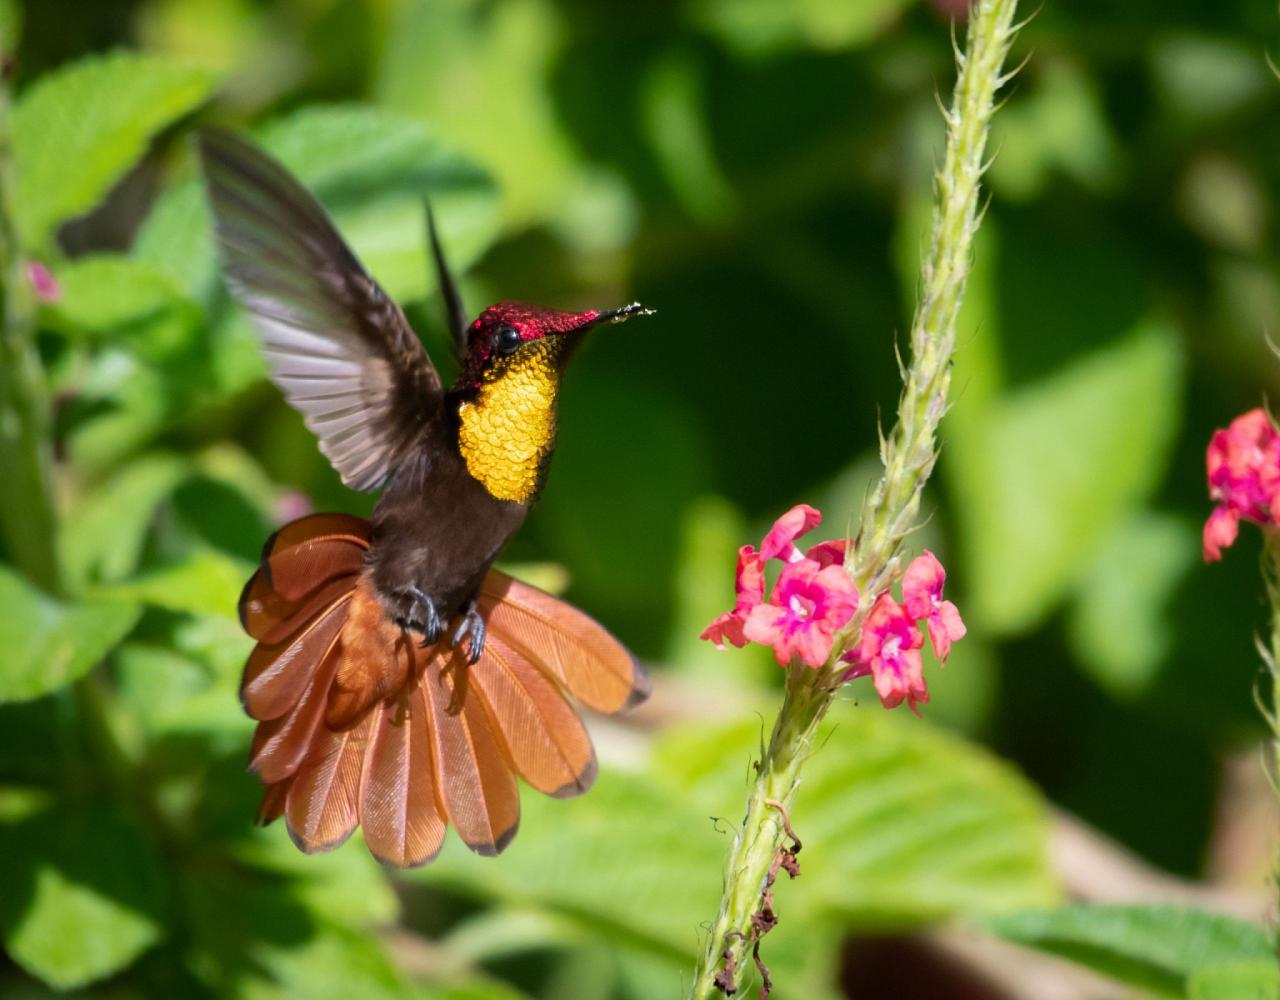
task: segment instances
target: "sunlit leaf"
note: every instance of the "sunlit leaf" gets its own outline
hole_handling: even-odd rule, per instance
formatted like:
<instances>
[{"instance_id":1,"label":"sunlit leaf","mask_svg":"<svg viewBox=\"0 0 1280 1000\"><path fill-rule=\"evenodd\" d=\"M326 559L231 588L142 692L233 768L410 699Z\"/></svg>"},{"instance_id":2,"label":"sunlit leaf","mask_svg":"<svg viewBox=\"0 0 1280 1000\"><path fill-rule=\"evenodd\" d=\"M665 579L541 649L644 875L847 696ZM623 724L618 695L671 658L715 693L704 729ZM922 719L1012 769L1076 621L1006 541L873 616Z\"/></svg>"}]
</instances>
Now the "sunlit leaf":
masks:
<instances>
[{"instance_id":1,"label":"sunlit leaf","mask_svg":"<svg viewBox=\"0 0 1280 1000\"><path fill-rule=\"evenodd\" d=\"M1187 995L1190 1000L1273 1000L1280 995L1280 969L1274 959L1259 959L1252 961L1207 966L1194 970L1188 980Z\"/></svg>"},{"instance_id":2,"label":"sunlit leaf","mask_svg":"<svg viewBox=\"0 0 1280 1000\"><path fill-rule=\"evenodd\" d=\"M1134 985L1181 992L1187 988L1188 979L1201 970L1217 969L1207 976L1229 975L1219 967L1240 963L1267 960L1275 964L1274 932L1218 913L1173 906L1079 906L1056 910L1035 910L991 918L982 925L1004 938L1069 958ZM1212 986L1201 979L1202 991ZM1201 996L1225 995L1208 992Z\"/></svg>"},{"instance_id":3,"label":"sunlit leaf","mask_svg":"<svg viewBox=\"0 0 1280 1000\"><path fill-rule=\"evenodd\" d=\"M954 912L1000 911L1052 901L1057 894L1047 855L1048 828L1043 804L1036 792L1014 771L982 749L910 717L884 712L866 687L867 705L837 707L808 764L791 818L804 843L803 866L807 875L786 890L853 923L891 919L910 922L932 920ZM754 720L728 727L699 727L678 732L659 742L656 772L702 813L738 817L751 762L760 758L761 723ZM850 693L864 696L856 683Z\"/></svg>"},{"instance_id":4,"label":"sunlit leaf","mask_svg":"<svg viewBox=\"0 0 1280 1000\"><path fill-rule=\"evenodd\" d=\"M4 856L5 890L0 895L0 932L8 955L29 972L58 989L74 988L112 974L127 966L165 935L166 876L161 860L145 833L122 820L111 809L77 810L56 807L15 822L0 822L0 854Z\"/></svg>"},{"instance_id":5,"label":"sunlit leaf","mask_svg":"<svg viewBox=\"0 0 1280 1000\"><path fill-rule=\"evenodd\" d=\"M0 648L5 651L0 660L0 702L30 700L62 687L85 674L128 634L141 613L136 603L122 598L88 600L76 603L59 603L38 591L22 577L0 565Z\"/></svg>"},{"instance_id":6,"label":"sunlit leaf","mask_svg":"<svg viewBox=\"0 0 1280 1000\"><path fill-rule=\"evenodd\" d=\"M125 349L152 363L163 363L189 346L202 320L201 313L194 303L184 297L169 276L140 261L123 256L95 255L78 259L57 269L56 276L61 288L61 296L48 310L52 321L75 334L89 337L92 341Z\"/></svg>"},{"instance_id":7,"label":"sunlit leaf","mask_svg":"<svg viewBox=\"0 0 1280 1000\"><path fill-rule=\"evenodd\" d=\"M80 588L91 581L108 582L120 581L136 569L147 534L153 522L158 505L167 498L190 471L189 462L174 455L152 454L126 466L115 477L81 497L71 511L59 540L64 570L75 587Z\"/></svg>"},{"instance_id":8,"label":"sunlit leaf","mask_svg":"<svg viewBox=\"0 0 1280 1000\"><path fill-rule=\"evenodd\" d=\"M125 582L99 588L97 592L102 596L144 604L173 611L202 615L216 615L236 619L239 597L245 582L254 570L251 565L209 548L198 548L185 558L172 564L151 569Z\"/></svg>"},{"instance_id":9,"label":"sunlit leaf","mask_svg":"<svg viewBox=\"0 0 1280 1000\"><path fill-rule=\"evenodd\" d=\"M1113 531L1153 489L1163 471L1177 421L1182 356L1174 332L1162 324L1147 323L1131 335L993 403L955 439L952 470L967 555L967 593L976 622L996 631L1018 631L1044 616L1095 558Z\"/></svg>"},{"instance_id":10,"label":"sunlit leaf","mask_svg":"<svg viewBox=\"0 0 1280 1000\"><path fill-rule=\"evenodd\" d=\"M1134 695L1148 688L1173 642L1173 623L1168 620L1168 605L1184 577L1199 561L1199 537L1194 526L1171 517L1147 514L1122 523L1083 577L1071 612L1069 635L1078 660L1106 687L1120 695Z\"/></svg>"},{"instance_id":11,"label":"sunlit leaf","mask_svg":"<svg viewBox=\"0 0 1280 1000\"><path fill-rule=\"evenodd\" d=\"M42 77L19 97L14 115L14 143L17 180L17 221L22 238L35 245L46 243L57 225L92 208L142 155L152 135L202 104L211 94L216 78L209 72L148 55L124 52L91 57Z\"/></svg>"},{"instance_id":12,"label":"sunlit leaf","mask_svg":"<svg viewBox=\"0 0 1280 1000\"><path fill-rule=\"evenodd\" d=\"M434 274L426 254L424 200L429 195L452 266L462 270L487 249L497 233L497 199L493 184L481 170L446 147L421 123L374 108L347 105L301 109L262 128L256 138L319 197L362 262L395 299L421 298L434 287ZM208 210L198 183L194 179L163 197L143 228L135 246L135 255L170 274L190 295L206 298L216 271Z\"/></svg>"}]
</instances>

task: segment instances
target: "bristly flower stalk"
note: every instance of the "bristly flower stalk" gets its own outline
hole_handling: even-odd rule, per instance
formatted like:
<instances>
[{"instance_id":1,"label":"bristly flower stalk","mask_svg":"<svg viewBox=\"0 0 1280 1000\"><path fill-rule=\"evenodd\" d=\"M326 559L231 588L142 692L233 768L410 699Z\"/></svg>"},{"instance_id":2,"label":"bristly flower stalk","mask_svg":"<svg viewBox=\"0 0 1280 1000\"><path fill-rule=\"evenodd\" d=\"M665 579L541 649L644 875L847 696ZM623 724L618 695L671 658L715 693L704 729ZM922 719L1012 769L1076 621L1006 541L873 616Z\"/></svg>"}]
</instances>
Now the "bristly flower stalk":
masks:
<instances>
[{"instance_id":1,"label":"bristly flower stalk","mask_svg":"<svg viewBox=\"0 0 1280 1000\"><path fill-rule=\"evenodd\" d=\"M958 79L950 108L944 108L946 150L936 177L936 196L930 245L922 267L919 304L911 327L909 365L905 367L897 423L882 441L883 476L863 504L856 543L843 562L860 595L858 610L836 636L827 663L817 670L795 659L787 669L785 697L747 803L747 812L727 858L720 910L708 936L689 997L696 1000L738 993L762 933L773 925L772 905L767 927L759 919L770 876L787 852L787 815L818 728L841 682L849 676L847 653L858 648L862 627L876 602L900 576L903 540L917 525L920 495L937 459L939 422L946 411L957 319L970 267L974 235L981 220L979 196L991 119L996 109L996 94L1010 77L1003 68L1014 36L1016 0L977 0L970 15L965 49L956 51ZM792 852L787 870L792 874L797 862Z\"/></svg>"}]
</instances>

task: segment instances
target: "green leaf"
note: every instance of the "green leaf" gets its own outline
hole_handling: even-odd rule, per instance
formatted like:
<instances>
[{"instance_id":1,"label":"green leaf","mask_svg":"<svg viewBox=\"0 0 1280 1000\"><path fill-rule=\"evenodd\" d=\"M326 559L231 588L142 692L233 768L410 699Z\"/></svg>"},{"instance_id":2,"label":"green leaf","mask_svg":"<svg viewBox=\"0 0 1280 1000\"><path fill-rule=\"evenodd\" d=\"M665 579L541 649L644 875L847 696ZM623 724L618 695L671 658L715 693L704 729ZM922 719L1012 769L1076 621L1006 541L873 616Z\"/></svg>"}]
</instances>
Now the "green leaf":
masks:
<instances>
[{"instance_id":1,"label":"green leaf","mask_svg":"<svg viewBox=\"0 0 1280 1000\"><path fill-rule=\"evenodd\" d=\"M292 880L275 879L256 869L249 875L209 870L188 872L184 898L188 906L187 920L192 940L188 960L194 973L208 984L213 994L255 1000L284 1000L301 996L313 1000L390 1000L414 996L411 989L395 967L375 934L345 925L335 920L318 917L296 898Z\"/></svg>"},{"instance_id":2,"label":"green leaf","mask_svg":"<svg viewBox=\"0 0 1280 1000\"><path fill-rule=\"evenodd\" d=\"M982 922L985 928L1008 940L1063 956L1124 981L1149 988L1183 992L1196 971L1204 969L1211 985L1215 976L1235 975L1210 969L1240 963L1267 960L1275 965L1275 936L1261 927L1219 914L1175 906L1080 906L1051 910L1033 910L990 918Z\"/></svg>"},{"instance_id":3,"label":"green leaf","mask_svg":"<svg viewBox=\"0 0 1280 1000\"><path fill-rule=\"evenodd\" d=\"M96 593L101 596L140 603L172 611L200 615L215 615L236 619L239 597L245 582L254 570L252 566L212 548L198 547L180 561L148 571L126 582L100 588Z\"/></svg>"},{"instance_id":4,"label":"green leaf","mask_svg":"<svg viewBox=\"0 0 1280 1000\"><path fill-rule=\"evenodd\" d=\"M83 676L129 633L141 613L136 603L117 599L97 599L74 603L60 603L41 593L23 578L0 565L0 647L6 651L0 661L0 702L29 700L47 694Z\"/></svg>"},{"instance_id":5,"label":"green leaf","mask_svg":"<svg viewBox=\"0 0 1280 1000\"><path fill-rule=\"evenodd\" d=\"M1190 1000L1277 1000L1280 996L1280 969L1274 960L1258 960L1254 961L1210 966L1195 970L1189 977L1187 995Z\"/></svg>"},{"instance_id":6,"label":"green leaf","mask_svg":"<svg viewBox=\"0 0 1280 1000\"><path fill-rule=\"evenodd\" d=\"M1174 330L1151 321L1124 338L1027 387L994 400L979 416L972 413L951 438L949 459L969 565L966 612L988 629L1006 633L1024 629L1046 615L1095 559L1110 536L1153 490L1164 470L1177 421L1182 358Z\"/></svg>"},{"instance_id":7,"label":"green leaf","mask_svg":"<svg viewBox=\"0 0 1280 1000\"><path fill-rule=\"evenodd\" d=\"M130 575L137 567L148 532L154 520L157 508L177 487L190 472L190 463L176 456L152 454L131 463L107 483L85 493L71 509L59 539L63 567L72 589L79 589L91 582L116 582Z\"/></svg>"},{"instance_id":8,"label":"green leaf","mask_svg":"<svg viewBox=\"0 0 1280 1000\"><path fill-rule=\"evenodd\" d=\"M802 863L806 876L786 890L855 924L929 921L957 912L998 911L1044 904L1056 898L1057 889L1047 856L1048 829L1044 805L1036 791L1011 768L976 745L944 733L915 718L882 711L867 686L868 706L837 706L816 741L818 749L806 765L791 819L804 844ZM660 741L655 752L655 771L701 813L733 817L741 815L744 783L760 753L761 722L754 720L725 727L701 726L671 733Z\"/></svg>"},{"instance_id":9,"label":"green leaf","mask_svg":"<svg viewBox=\"0 0 1280 1000\"><path fill-rule=\"evenodd\" d=\"M724 41L745 55L763 55L803 47L831 51L867 44L897 18L910 4L911 0L862 0L856 3L844 3L837 0L795 0L781 4L774 0L704 0L695 7L699 21Z\"/></svg>"},{"instance_id":10,"label":"green leaf","mask_svg":"<svg viewBox=\"0 0 1280 1000\"><path fill-rule=\"evenodd\" d=\"M555 800L523 790L521 831L504 854L501 866L468 852L451 833L439 860L422 870L404 875L407 879L451 884L523 907L540 906L581 921L592 932L664 956L673 963L687 963L695 952L697 924L712 914L719 890L722 843L716 837L695 835L709 826L705 815L641 777L605 769L589 795L573 800Z\"/></svg>"},{"instance_id":11,"label":"green leaf","mask_svg":"<svg viewBox=\"0 0 1280 1000\"><path fill-rule=\"evenodd\" d=\"M461 271L489 247L497 235L497 196L490 178L471 163L450 151L423 124L372 108L353 105L305 108L264 127L256 138L319 198L361 261L394 299L423 298L434 286L434 272L426 254L424 200L429 194L452 266ZM196 180L165 195L144 226L134 247L137 257L165 271L194 298L205 299L216 271L207 206Z\"/></svg>"},{"instance_id":12,"label":"green leaf","mask_svg":"<svg viewBox=\"0 0 1280 1000\"><path fill-rule=\"evenodd\" d=\"M1167 619L1168 605L1187 573L1199 562L1199 540L1196 528L1178 518L1146 513L1123 523L1113 534L1083 578L1068 620L1069 636L1077 658L1103 686L1120 696L1135 696L1148 688L1166 659L1174 638L1173 623Z\"/></svg>"},{"instance_id":13,"label":"green leaf","mask_svg":"<svg viewBox=\"0 0 1280 1000\"><path fill-rule=\"evenodd\" d=\"M46 246L58 225L93 208L116 182L141 157L151 136L202 104L212 92L216 79L209 72L135 52L89 57L43 77L20 96L13 116L17 222L22 239L32 246Z\"/></svg>"},{"instance_id":14,"label":"green leaf","mask_svg":"<svg viewBox=\"0 0 1280 1000\"><path fill-rule=\"evenodd\" d=\"M123 348L152 363L162 363L174 357L191 344L203 320L199 308L182 294L169 276L143 262L126 257L103 254L81 258L58 268L56 275L62 291L61 298L47 310L52 322L77 334L90 335L96 340Z\"/></svg>"},{"instance_id":15,"label":"green leaf","mask_svg":"<svg viewBox=\"0 0 1280 1000\"><path fill-rule=\"evenodd\" d=\"M0 894L0 933L10 957L29 972L57 989L71 989L112 974L127 966L163 937L167 879L163 864L146 835L107 809L72 811L55 808L15 823L0 823L0 853L5 859L5 891Z\"/></svg>"},{"instance_id":16,"label":"green leaf","mask_svg":"<svg viewBox=\"0 0 1280 1000\"><path fill-rule=\"evenodd\" d=\"M406 5L392 25L376 89L378 102L433 125L444 139L492 171L501 184L508 223L517 227L552 216L564 218L587 185L559 117L550 80L564 46L565 26L553 5L530 0L492 6L472 2Z\"/></svg>"}]
</instances>

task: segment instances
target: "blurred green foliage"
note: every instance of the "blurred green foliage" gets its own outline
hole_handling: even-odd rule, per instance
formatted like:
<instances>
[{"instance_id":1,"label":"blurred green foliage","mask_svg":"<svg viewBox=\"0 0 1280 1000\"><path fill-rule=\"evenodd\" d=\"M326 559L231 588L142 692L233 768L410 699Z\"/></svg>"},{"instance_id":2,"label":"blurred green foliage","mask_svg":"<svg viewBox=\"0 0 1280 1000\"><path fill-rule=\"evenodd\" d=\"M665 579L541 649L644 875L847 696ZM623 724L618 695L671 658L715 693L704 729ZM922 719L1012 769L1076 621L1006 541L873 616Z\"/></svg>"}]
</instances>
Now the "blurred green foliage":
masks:
<instances>
[{"instance_id":1,"label":"blurred green foliage","mask_svg":"<svg viewBox=\"0 0 1280 1000\"><path fill-rule=\"evenodd\" d=\"M3 388L32 390L50 417L57 536L48 538L27 478L2 470L0 762L0 993L24 998L72 988L87 996L621 998L677 995L717 896L725 817L733 824L779 672L759 649L721 655L693 637L730 599L734 551L795 500L821 503L831 537L842 533L875 471L876 423L898 397L895 337L908 323L941 130L933 96L954 74L943 0L679 0L648 6L561 0L43 0L0 3L2 49L15 54L11 200L23 255L50 265L62 291L30 324L46 381L6 366ZM1197 525L1205 513L1202 449L1211 431L1280 386L1265 340L1280 308L1272 226L1280 173L1280 90L1263 59L1280 26L1272 3L1047 4L1018 43L1030 58L997 121L991 194L964 316L943 456L920 541L943 553L971 632L943 674L932 667L928 722L882 715L865 680L839 710L798 800L806 877L777 891L783 920L765 948L782 997L835 997L846 935L974 917L993 933L1071 956L1144 987L1208 998L1272 988L1262 931L1193 912L1048 910L1061 896L1046 853L1051 799L1161 866L1197 877L1211 837L1220 757L1257 739L1251 634L1261 621L1251 537L1211 570L1198 567ZM451 363L425 251L421 199L429 194L472 310L503 296L585 308L639 299L660 309L655 320L600 335L574 364L563 403L561 446L545 497L507 557L568 580L568 593L654 664L666 708L641 729L603 731L601 780L589 797L564 803L526 795L524 831L500 861L469 856L453 841L436 865L404 876L380 870L355 843L325 857L302 858L280 828L251 829L257 781L243 772L250 727L234 697L248 642L235 622L235 599L266 534L301 504L366 513L371 500L345 492L298 418L266 383L251 330L221 289L187 130L196 119L244 127L317 192L368 267L405 307L447 375Z\"/></svg>"}]
</instances>

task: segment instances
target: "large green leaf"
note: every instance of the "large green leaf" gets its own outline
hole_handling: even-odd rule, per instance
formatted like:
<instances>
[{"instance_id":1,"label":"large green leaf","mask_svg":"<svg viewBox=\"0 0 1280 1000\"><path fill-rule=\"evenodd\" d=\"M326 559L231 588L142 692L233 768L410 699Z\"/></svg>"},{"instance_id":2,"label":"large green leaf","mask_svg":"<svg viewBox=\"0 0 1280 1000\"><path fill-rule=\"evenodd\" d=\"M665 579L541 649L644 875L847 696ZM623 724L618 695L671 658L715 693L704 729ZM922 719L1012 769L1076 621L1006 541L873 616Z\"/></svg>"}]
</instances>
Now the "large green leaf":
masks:
<instances>
[{"instance_id":1,"label":"large green leaf","mask_svg":"<svg viewBox=\"0 0 1280 1000\"><path fill-rule=\"evenodd\" d=\"M162 862L146 834L107 809L72 809L53 808L11 823L0 822L0 853L4 858L4 892L0 893L0 933L9 956L29 972L58 989L72 988L118 972L165 935L164 910L168 885Z\"/></svg>"},{"instance_id":2,"label":"large green leaf","mask_svg":"<svg viewBox=\"0 0 1280 1000\"><path fill-rule=\"evenodd\" d=\"M214 549L201 546L194 549L181 560L151 569L128 581L100 588L98 593L108 597L136 602L172 611L200 615L217 615L236 619L239 596L253 570L252 566Z\"/></svg>"},{"instance_id":3,"label":"large green leaf","mask_svg":"<svg viewBox=\"0 0 1280 1000\"><path fill-rule=\"evenodd\" d=\"M56 275L62 295L48 310L51 321L74 335L87 335L101 343L121 347L152 363L165 363L190 345L203 318L198 307L181 293L170 276L143 262L127 257L103 254L81 258L60 267Z\"/></svg>"},{"instance_id":4,"label":"large green leaf","mask_svg":"<svg viewBox=\"0 0 1280 1000\"><path fill-rule=\"evenodd\" d=\"M967 612L988 629L1016 632L1043 617L1096 558L1113 531L1155 487L1163 473L1177 420L1182 360L1175 331L1160 323L1146 323L1130 335L1029 386L1001 397L956 428L949 447L958 510L967 547Z\"/></svg>"},{"instance_id":5,"label":"large green leaf","mask_svg":"<svg viewBox=\"0 0 1280 1000\"><path fill-rule=\"evenodd\" d=\"M112 479L80 497L70 512L59 540L63 567L71 585L77 589L92 581L113 582L123 579L136 569L148 531L152 524L158 507L190 472L190 464L177 455L153 454L127 465Z\"/></svg>"},{"instance_id":6,"label":"large green leaf","mask_svg":"<svg viewBox=\"0 0 1280 1000\"><path fill-rule=\"evenodd\" d=\"M406 876L415 880L452 883L511 903L544 907L582 920L604 935L664 956L674 962L687 962L696 950L698 923L712 914L717 896L722 845L718 838L695 835L709 826L706 817L675 796L638 777L605 770L588 796L570 801L554 800L523 790L521 830L498 864L467 852L452 834L440 858L431 866Z\"/></svg>"},{"instance_id":7,"label":"large green leaf","mask_svg":"<svg viewBox=\"0 0 1280 1000\"><path fill-rule=\"evenodd\" d=\"M424 200L429 195L452 265L460 270L478 257L497 236L497 194L486 174L447 148L422 124L371 107L349 106L307 107L261 129L257 139L317 195L366 267L395 299L421 298L434 287L433 270L426 255ZM207 205L198 182L193 180L164 196L144 226L135 245L135 255L167 273L192 296L206 297L216 269Z\"/></svg>"},{"instance_id":8,"label":"large green leaf","mask_svg":"<svg viewBox=\"0 0 1280 1000\"><path fill-rule=\"evenodd\" d=\"M152 136L208 99L216 80L208 71L133 52L87 58L45 76L20 96L14 115L14 142L17 179L17 221L21 237L31 245L45 245L59 224L92 208L141 156Z\"/></svg>"},{"instance_id":9,"label":"large green leaf","mask_svg":"<svg viewBox=\"0 0 1280 1000\"><path fill-rule=\"evenodd\" d=\"M935 729L913 717L883 711L867 687L867 706L837 705L817 740L818 750L807 763L791 817L804 843L802 863L807 876L786 892L806 897L806 904L835 912L851 923L930 921L956 912L1003 911L1054 901L1057 891L1047 855L1048 826L1043 802L1033 788L1007 765L975 745ZM745 779L760 754L761 723L755 720L726 727L701 726L673 733L659 742L655 762L659 775L700 812L737 818L741 813Z\"/></svg>"},{"instance_id":10,"label":"large green leaf","mask_svg":"<svg viewBox=\"0 0 1280 1000\"><path fill-rule=\"evenodd\" d=\"M1193 525L1172 517L1144 513L1120 524L1084 575L1069 615L1069 634L1076 657L1104 687L1121 696L1133 696L1146 690L1169 655L1174 634L1167 607L1186 575L1199 561L1199 537Z\"/></svg>"},{"instance_id":11,"label":"large green leaf","mask_svg":"<svg viewBox=\"0 0 1280 1000\"><path fill-rule=\"evenodd\" d=\"M1187 989L1188 979L1204 969L1207 979L1244 973L1226 972L1224 967L1276 958L1274 933L1250 923L1207 911L1171 906L1081 906L1052 910L1034 910L989 918L983 925L1001 937L1075 960L1121 980L1142 986L1182 993Z\"/></svg>"},{"instance_id":12,"label":"large green leaf","mask_svg":"<svg viewBox=\"0 0 1280 1000\"><path fill-rule=\"evenodd\" d=\"M89 600L77 603L60 603L41 593L22 577L0 565L0 647L5 653L0 659L0 702L34 699L63 686L83 676L128 634L141 612L136 603L121 599Z\"/></svg>"}]
</instances>

